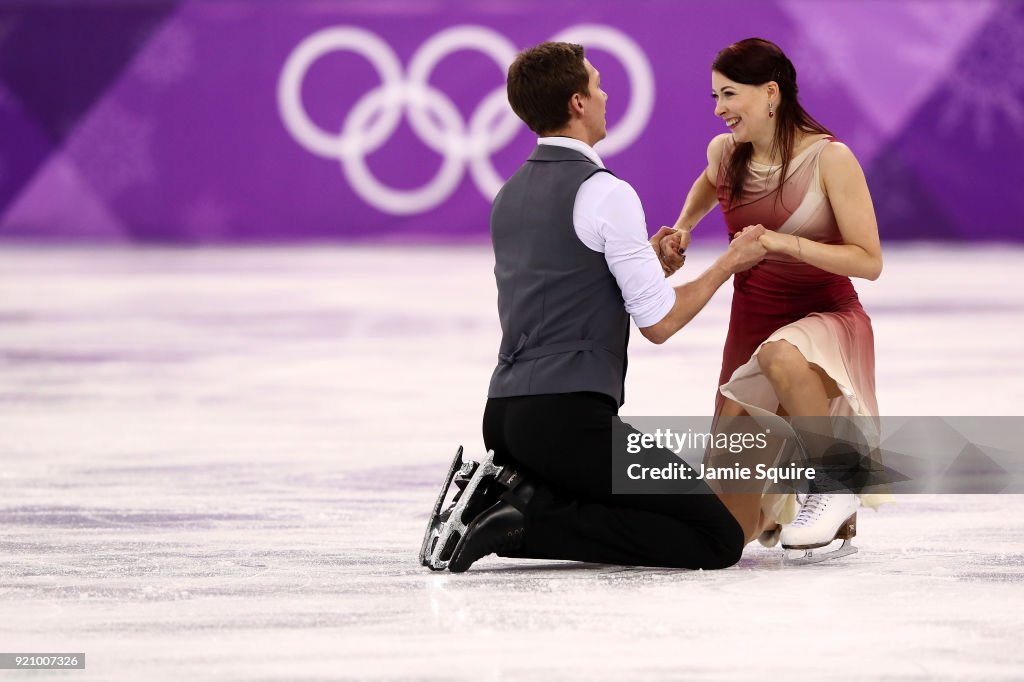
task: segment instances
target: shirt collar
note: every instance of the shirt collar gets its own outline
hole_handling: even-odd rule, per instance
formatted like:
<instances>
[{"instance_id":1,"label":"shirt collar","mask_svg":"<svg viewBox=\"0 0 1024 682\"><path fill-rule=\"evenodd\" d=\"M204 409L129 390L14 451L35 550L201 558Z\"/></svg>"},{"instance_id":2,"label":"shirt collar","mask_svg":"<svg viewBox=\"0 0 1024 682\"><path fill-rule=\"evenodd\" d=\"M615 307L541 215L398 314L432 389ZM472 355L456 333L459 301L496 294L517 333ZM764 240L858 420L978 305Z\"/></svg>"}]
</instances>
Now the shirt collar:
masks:
<instances>
[{"instance_id":1,"label":"shirt collar","mask_svg":"<svg viewBox=\"0 0 1024 682\"><path fill-rule=\"evenodd\" d=\"M577 151L583 154L601 168L606 168L598 154L591 146L580 140L573 138L560 136L538 138L537 143L567 148Z\"/></svg>"}]
</instances>

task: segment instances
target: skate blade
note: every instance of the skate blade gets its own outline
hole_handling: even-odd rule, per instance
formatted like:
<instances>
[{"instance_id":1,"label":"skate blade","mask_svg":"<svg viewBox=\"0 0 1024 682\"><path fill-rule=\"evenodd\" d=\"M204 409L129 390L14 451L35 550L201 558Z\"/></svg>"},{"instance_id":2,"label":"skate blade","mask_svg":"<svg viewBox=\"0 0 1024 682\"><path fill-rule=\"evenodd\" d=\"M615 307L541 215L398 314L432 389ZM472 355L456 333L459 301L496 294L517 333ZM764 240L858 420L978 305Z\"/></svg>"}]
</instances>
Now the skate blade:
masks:
<instances>
[{"instance_id":1,"label":"skate blade","mask_svg":"<svg viewBox=\"0 0 1024 682\"><path fill-rule=\"evenodd\" d=\"M831 551L815 553L816 549L809 549L801 550L805 554L795 557L790 557L787 552L783 559L783 564L787 566L800 566L817 564L822 562L847 556L857 553L859 551L857 547L852 545L848 539L843 541L843 544L835 550Z\"/></svg>"},{"instance_id":2,"label":"skate blade","mask_svg":"<svg viewBox=\"0 0 1024 682\"><path fill-rule=\"evenodd\" d=\"M452 481L463 465L462 459L463 448L460 444L453 459L440 492L431 513L419 554L419 560L422 566L427 566L429 556L440 529L440 516L442 507L450 489Z\"/></svg>"},{"instance_id":3,"label":"skate blade","mask_svg":"<svg viewBox=\"0 0 1024 682\"><path fill-rule=\"evenodd\" d=\"M467 484L460 498L455 504L446 520L440 523L435 537L427 548L425 565L436 572L446 570L459 542L465 537L468 525L463 519L463 513L473 500L478 489L488 477L498 478L504 469L493 464L494 453L492 449L483 459Z\"/></svg>"}]
</instances>

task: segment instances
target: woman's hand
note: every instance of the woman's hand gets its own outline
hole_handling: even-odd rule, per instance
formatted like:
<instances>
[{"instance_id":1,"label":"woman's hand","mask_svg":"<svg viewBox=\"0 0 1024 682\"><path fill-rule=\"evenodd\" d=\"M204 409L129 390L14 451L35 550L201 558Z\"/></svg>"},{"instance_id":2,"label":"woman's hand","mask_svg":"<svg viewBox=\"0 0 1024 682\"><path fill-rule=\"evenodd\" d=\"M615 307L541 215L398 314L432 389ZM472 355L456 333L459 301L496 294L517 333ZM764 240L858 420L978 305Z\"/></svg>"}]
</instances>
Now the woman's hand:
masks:
<instances>
[{"instance_id":1,"label":"woman's hand","mask_svg":"<svg viewBox=\"0 0 1024 682\"><path fill-rule=\"evenodd\" d=\"M789 255L796 255L797 238L793 235L783 234L771 230L767 230L759 237L759 241L768 253L783 253Z\"/></svg>"},{"instance_id":2,"label":"woman's hand","mask_svg":"<svg viewBox=\"0 0 1024 682\"><path fill-rule=\"evenodd\" d=\"M683 266L685 262L685 252L690 242L690 230L676 229L669 237L662 241L660 259L663 263L668 265L672 274Z\"/></svg>"},{"instance_id":3,"label":"woman's hand","mask_svg":"<svg viewBox=\"0 0 1024 682\"><path fill-rule=\"evenodd\" d=\"M677 245L677 252L682 253L688 248L691 238L691 233L690 229L676 228L676 234L679 235L679 241Z\"/></svg>"},{"instance_id":4,"label":"woman's hand","mask_svg":"<svg viewBox=\"0 0 1024 682\"><path fill-rule=\"evenodd\" d=\"M685 261L685 249L690 240L690 234L688 230L679 230L664 226L649 240L658 258L666 278L680 269Z\"/></svg>"}]
</instances>

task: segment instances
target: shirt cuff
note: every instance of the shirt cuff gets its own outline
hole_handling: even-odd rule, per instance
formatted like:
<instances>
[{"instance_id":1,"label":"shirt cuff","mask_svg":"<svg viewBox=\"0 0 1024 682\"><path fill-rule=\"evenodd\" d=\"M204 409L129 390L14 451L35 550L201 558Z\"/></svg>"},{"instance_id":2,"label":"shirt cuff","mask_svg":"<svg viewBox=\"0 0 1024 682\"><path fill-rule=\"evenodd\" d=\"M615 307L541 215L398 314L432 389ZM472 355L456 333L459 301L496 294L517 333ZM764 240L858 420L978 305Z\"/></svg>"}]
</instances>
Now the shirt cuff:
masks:
<instances>
[{"instance_id":1,"label":"shirt cuff","mask_svg":"<svg viewBox=\"0 0 1024 682\"><path fill-rule=\"evenodd\" d=\"M672 309L675 303L675 290L666 283L664 283L664 290L659 292L658 301L647 310L631 315L638 328L648 327L658 323L668 315Z\"/></svg>"}]
</instances>

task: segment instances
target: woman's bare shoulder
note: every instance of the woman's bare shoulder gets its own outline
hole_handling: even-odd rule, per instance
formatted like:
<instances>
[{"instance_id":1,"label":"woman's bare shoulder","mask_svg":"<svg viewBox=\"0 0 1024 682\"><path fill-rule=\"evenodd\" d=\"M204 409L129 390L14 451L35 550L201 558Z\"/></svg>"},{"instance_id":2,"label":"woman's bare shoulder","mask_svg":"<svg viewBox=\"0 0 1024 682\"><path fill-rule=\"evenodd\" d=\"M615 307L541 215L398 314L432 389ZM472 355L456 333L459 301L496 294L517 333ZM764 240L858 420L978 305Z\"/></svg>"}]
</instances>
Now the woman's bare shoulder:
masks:
<instances>
[{"instance_id":1,"label":"woman's bare shoulder","mask_svg":"<svg viewBox=\"0 0 1024 682\"><path fill-rule=\"evenodd\" d=\"M733 137L731 133L722 133L712 138L707 146L709 158L713 152L719 155L729 146L731 146L733 141Z\"/></svg>"},{"instance_id":2,"label":"woman's bare shoulder","mask_svg":"<svg viewBox=\"0 0 1024 682\"><path fill-rule=\"evenodd\" d=\"M837 140L833 140L822 149L820 159L820 165L823 175L829 175L836 172L849 172L860 168L859 164L852 150L845 144Z\"/></svg>"},{"instance_id":3,"label":"woman's bare shoulder","mask_svg":"<svg viewBox=\"0 0 1024 682\"><path fill-rule=\"evenodd\" d=\"M726 152L733 145L733 137L731 133L723 133L712 138L709 143L707 149L707 156L709 168L717 168Z\"/></svg>"}]
</instances>

